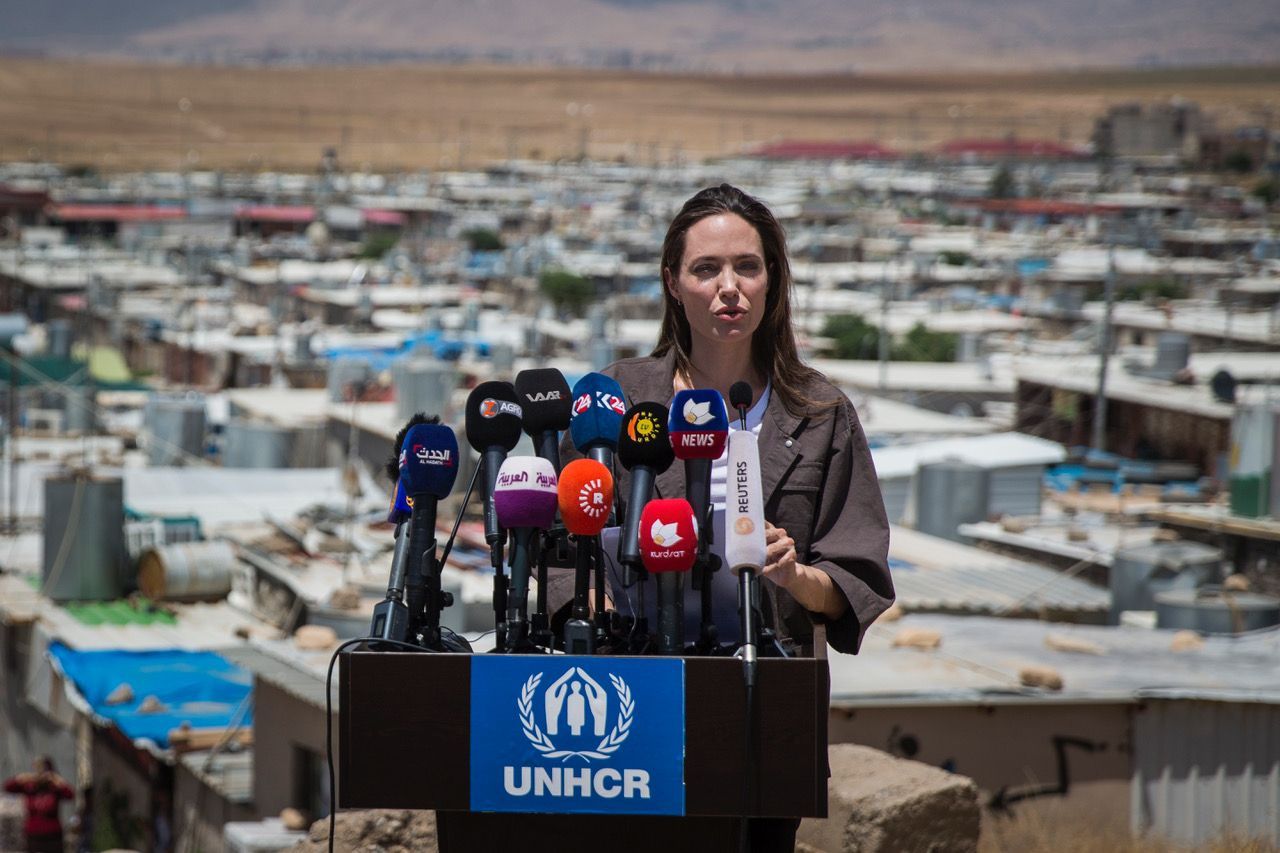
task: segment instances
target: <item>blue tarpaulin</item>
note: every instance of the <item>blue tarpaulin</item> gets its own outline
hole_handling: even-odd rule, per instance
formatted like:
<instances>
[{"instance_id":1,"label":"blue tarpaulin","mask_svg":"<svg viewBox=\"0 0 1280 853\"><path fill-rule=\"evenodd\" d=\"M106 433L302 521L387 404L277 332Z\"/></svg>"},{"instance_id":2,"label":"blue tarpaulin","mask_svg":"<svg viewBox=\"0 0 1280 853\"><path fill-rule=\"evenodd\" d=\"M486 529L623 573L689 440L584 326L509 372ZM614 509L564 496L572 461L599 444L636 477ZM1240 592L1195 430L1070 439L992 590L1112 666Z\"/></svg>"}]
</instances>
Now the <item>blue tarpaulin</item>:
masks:
<instances>
[{"instance_id":1,"label":"blue tarpaulin","mask_svg":"<svg viewBox=\"0 0 1280 853\"><path fill-rule=\"evenodd\" d=\"M186 722L194 728L222 728L230 725L252 688L252 674L230 663L215 653L174 650L125 651L113 650L74 651L60 643L52 643L50 652L67 678L71 680L96 714L111 721L132 740L149 739L162 748L168 748L168 732ZM134 697L128 703L109 705L106 698L123 682L130 686ZM155 696L165 707L159 713L140 713L139 708L147 696ZM252 725L252 708L245 708L238 721L247 727Z\"/></svg>"}]
</instances>

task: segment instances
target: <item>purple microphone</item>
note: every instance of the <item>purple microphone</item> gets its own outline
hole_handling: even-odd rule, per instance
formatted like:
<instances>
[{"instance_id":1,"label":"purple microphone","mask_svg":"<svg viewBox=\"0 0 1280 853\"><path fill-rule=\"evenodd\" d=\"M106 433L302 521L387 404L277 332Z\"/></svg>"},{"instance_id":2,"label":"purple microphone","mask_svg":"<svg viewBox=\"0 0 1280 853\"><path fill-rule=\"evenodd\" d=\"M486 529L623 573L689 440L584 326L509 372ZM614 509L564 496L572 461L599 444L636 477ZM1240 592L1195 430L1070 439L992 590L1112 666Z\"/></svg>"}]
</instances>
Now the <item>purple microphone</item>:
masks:
<instances>
[{"instance_id":1,"label":"purple microphone","mask_svg":"<svg viewBox=\"0 0 1280 853\"><path fill-rule=\"evenodd\" d=\"M497 521L501 527L512 531L514 541L511 570L511 590L507 610L507 650L515 652L527 652L535 648L529 640L528 599L530 576L530 541L534 530L545 530L554 526L558 500L558 480L553 464L543 457L509 457L501 464L493 494Z\"/></svg>"}]
</instances>

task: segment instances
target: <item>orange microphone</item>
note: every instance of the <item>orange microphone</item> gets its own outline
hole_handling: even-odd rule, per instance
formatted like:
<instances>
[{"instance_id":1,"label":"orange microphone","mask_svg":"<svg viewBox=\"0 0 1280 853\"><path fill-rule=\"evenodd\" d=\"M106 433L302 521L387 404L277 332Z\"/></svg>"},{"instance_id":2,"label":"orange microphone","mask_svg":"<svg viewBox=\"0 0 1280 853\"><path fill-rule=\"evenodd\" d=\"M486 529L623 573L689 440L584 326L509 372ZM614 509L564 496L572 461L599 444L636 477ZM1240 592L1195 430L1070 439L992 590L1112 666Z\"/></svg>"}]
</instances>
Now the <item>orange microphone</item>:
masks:
<instances>
[{"instance_id":1,"label":"orange microphone","mask_svg":"<svg viewBox=\"0 0 1280 853\"><path fill-rule=\"evenodd\" d=\"M557 494L559 510L566 529L576 540L575 591L571 618L565 623L564 646L568 654L595 654L597 632L607 636L608 616L605 610L604 578L599 553L599 533L607 523L614 496L614 480L606 465L592 459L583 458L567 463L560 475ZM595 573L597 630L593 630L588 603L590 579Z\"/></svg>"}]
</instances>

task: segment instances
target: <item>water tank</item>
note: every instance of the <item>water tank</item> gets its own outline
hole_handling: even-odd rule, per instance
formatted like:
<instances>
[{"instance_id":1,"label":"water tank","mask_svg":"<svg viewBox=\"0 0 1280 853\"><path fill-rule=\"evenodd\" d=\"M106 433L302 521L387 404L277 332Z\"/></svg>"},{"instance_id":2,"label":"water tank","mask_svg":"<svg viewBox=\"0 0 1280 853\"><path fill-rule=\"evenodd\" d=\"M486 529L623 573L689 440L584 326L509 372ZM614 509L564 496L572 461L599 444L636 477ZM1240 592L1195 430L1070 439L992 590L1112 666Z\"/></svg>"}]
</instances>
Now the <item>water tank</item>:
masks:
<instances>
[{"instance_id":1,"label":"water tank","mask_svg":"<svg viewBox=\"0 0 1280 853\"><path fill-rule=\"evenodd\" d=\"M153 399L148 402L144 415L146 429L150 436L147 443L149 464L160 467L188 465L204 457L206 422L206 408L203 398L187 399Z\"/></svg>"},{"instance_id":2,"label":"water tank","mask_svg":"<svg viewBox=\"0 0 1280 853\"><path fill-rule=\"evenodd\" d=\"M507 343L496 343L489 346L490 358L495 376L502 377L510 376L514 370L515 356L515 350L513 346Z\"/></svg>"},{"instance_id":3,"label":"water tank","mask_svg":"<svg viewBox=\"0 0 1280 853\"><path fill-rule=\"evenodd\" d=\"M225 597L231 589L231 577L236 558L230 543L220 541L205 541L156 546L143 552L138 563L138 586L143 595L153 600L216 600Z\"/></svg>"},{"instance_id":4,"label":"water tank","mask_svg":"<svg viewBox=\"0 0 1280 853\"><path fill-rule=\"evenodd\" d=\"M1268 628L1280 624L1280 598L1255 593L1226 591L1215 586L1196 589L1175 589L1154 594L1157 628L1185 629L1214 634L1234 634Z\"/></svg>"},{"instance_id":5,"label":"water tank","mask_svg":"<svg viewBox=\"0 0 1280 853\"><path fill-rule=\"evenodd\" d=\"M373 378L373 369L369 362L363 358L345 357L338 357L330 361L328 369L327 386L328 399L332 402L342 402L348 399L349 387L354 384L368 382Z\"/></svg>"},{"instance_id":6,"label":"water tank","mask_svg":"<svg viewBox=\"0 0 1280 853\"><path fill-rule=\"evenodd\" d=\"M83 434L94 433L97 422L95 409L96 405L96 387L87 376L83 376L82 384L67 384L63 386L63 394L64 428L67 432Z\"/></svg>"},{"instance_id":7,"label":"water tank","mask_svg":"<svg viewBox=\"0 0 1280 853\"><path fill-rule=\"evenodd\" d=\"M56 319L49 321L46 328L48 344L48 352L50 356L62 359L70 359L73 340L72 325L68 319Z\"/></svg>"},{"instance_id":8,"label":"water tank","mask_svg":"<svg viewBox=\"0 0 1280 853\"><path fill-rule=\"evenodd\" d=\"M1194 589L1215 579L1221 566L1222 554L1220 549L1190 541L1170 542L1158 542L1118 549L1114 555L1109 581L1112 598L1111 623L1118 624L1120 613L1127 610L1149 611L1155 609L1155 594L1174 589Z\"/></svg>"},{"instance_id":9,"label":"water tank","mask_svg":"<svg viewBox=\"0 0 1280 853\"><path fill-rule=\"evenodd\" d=\"M957 531L958 525L985 520L988 514L990 479L988 469L957 460L947 460L920 466L916 475L915 492L916 528L922 532L956 541L964 541Z\"/></svg>"},{"instance_id":10,"label":"water tank","mask_svg":"<svg viewBox=\"0 0 1280 853\"><path fill-rule=\"evenodd\" d=\"M600 338L591 340L589 346L589 362L593 371L599 371L616 361L616 351L612 342L607 339Z\"/></svg>"},{"instance_id":11,"label":"water tank","mask_svg":"<svg viewBox=\"0 0 1280 853\"><path fill-rule=\"evenodd\" d=\"M18 313L0 314L0 346L10 347L14 338L27 332L30 322L24 314Z\"/></svg>"},{"instance_id":12,"label":"water tank","mask_svg":"<svg viewBox=\"0 0 1280 853\"><path fill-rule=\"evenodd\" d=\"M292 432L288 429L268 424L233 418L225 428L222 455L223 467L264 469L289 467L292 448Z\"/></svg>"},{"instance_id":13,"label":"water tank","mask_svg":"<svg viewBox=\"0 0 1280 853\"><path fill-rule=\"evenodd\" d=\"M450 400L459 382L458 372L454 364L434 359L413 358L400 361L393 366L392 374L396 397L396 419L402 422L418 412L439 416L446 421L451 418Z\"/></svg>"},{"instance_id":14,"label":"water tank","mask_svg":"<svg viewBox=\"0 0 1280 853\"><path fill-rule=\"evenodd\" d=\"M42 589L52 600L60 602L115 600L125 593L125 568L127 564L124 534L123 481L117 477L99 477L89 474L54 475L45 480L45 509L43 527Z\"/></svg>"},{"instance_id":15,"label":"water tank","mask_svg":"<svg viewBox=\"0 0 1280 853\"><path fill-rule=\"evenodd\" d=\"M1232 418L1231 433L1229 488L1231 510L1234 515L1255 518L1266 515L1270 510L1270 480L1272 476L1272 461L1275 451L1275 414L1269 405L1237 405Z\"/></svg>"},{"instance_id":16,"label":"water tank","mask_svg":"<svg viewBox=\"0 0 1280 853\"><path fill-rule=\"evenodd\" d=\"M1174 332L1164 332L1157 335L1156 358L1152 372L1158 375L1171 376L1184 369L1188 366L1191 347L1190 338L1186 334Z\"/></svg>"}]
</instances>

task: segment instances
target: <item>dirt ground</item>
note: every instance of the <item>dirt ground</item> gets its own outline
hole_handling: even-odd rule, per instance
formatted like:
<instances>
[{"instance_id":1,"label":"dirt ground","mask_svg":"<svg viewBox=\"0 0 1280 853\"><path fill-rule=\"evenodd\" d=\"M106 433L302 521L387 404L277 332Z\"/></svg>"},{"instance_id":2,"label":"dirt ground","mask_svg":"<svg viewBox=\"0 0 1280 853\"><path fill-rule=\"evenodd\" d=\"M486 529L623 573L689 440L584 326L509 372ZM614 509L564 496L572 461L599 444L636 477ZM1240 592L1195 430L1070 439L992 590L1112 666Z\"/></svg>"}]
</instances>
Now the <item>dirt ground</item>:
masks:
<instances>
[{"instance_id":1,"label":"dirt ground","mask_svg":"<svg viewBox=\"0 0 1280 853\"><path fill-rule=\"evenodd\" d=\"M111 171L138 168L314 169L326 147L336 148L345 167L390 170L477 165L509 157L622 159L644 163L731 154L783 139L869 141L914 152L957 138L1018 136L1077 144L1087 143L1095 118L1111 104L1185 97L1200 103L1223 127L1270 124L1280 130L1280 67L1221 69L1006 74L693 76L568 69L427 65L293 68L203 67L4 58L0 60L0 161L44 158Z\"/></svg>"}]
</instances>

